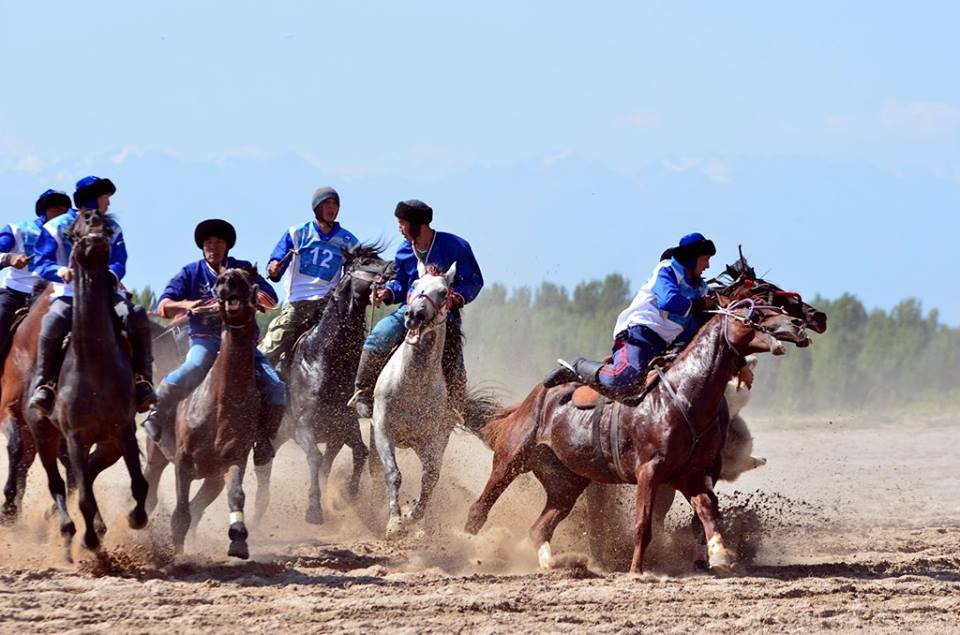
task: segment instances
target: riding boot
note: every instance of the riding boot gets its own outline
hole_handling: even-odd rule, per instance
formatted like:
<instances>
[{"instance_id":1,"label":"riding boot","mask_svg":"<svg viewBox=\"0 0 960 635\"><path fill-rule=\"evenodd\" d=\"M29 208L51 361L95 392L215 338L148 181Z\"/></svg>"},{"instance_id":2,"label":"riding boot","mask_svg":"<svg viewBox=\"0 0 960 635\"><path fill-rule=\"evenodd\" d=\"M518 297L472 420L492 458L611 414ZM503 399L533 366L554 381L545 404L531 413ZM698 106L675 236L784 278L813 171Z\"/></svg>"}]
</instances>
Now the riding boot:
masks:
<instances>
[{"instance_id":1,"label":"riding boot","mask_svg":"<svg viewBox=\"0 0 960 635\"><path fill-rule=\"evenodd\" d=\"M577 358L571 365L560 360L561 363L547 375L543 382L544 386L548 388L565 383L574 382L578 382L596 387L599 385L598 376L599 371L604 364L600 362L593 361L582 358Z\"/></svg>"},{"instance_id":2,"label":"riding boot","mask_svg":"<svg viewBox=\"0 0 960 635\"><path fill-rule=\"evenodd\" d=\"M279 405L266 405L258 423L257 436L253 449L253 462L255 466L261 466L270 462L276 454L272 443L282 422L287 406Z\"/></svg>"},{"instance_id":3,"label":"riding boot","mask_svg":"<svg viewBox=\"0 0 960 635\"><path fill-rule=\"evenodd\" d=\"M363 418L372 418L373 391L380 374L390 357L391 353L364 349L361 356L355 382L355 392L350 401L354 404L358 417Z\"/></svg>"},{"instance_id":4,"label":"riding boot","mask_svg":"<svg viewBox=\"0 0 960 635\"><path fill-rule=\"evenodd\" d=\"M173 425L178 405L189 391L184 390L176 385L163 381L156 391L156 401L142 423L144 429L149 438L157 444L161 441L163 430Z\"/></svg>"},{"instance_id":5,"label":"riding boot","mask_svg":"<svg viewBox=\"0 0 960 635\"><path fill-rule=\"evenodd\" d=\"M63 341L56 338L40 337L38 344L37 367L39 378L37 387L29 402L28 406L47 418L52 412L57 392L57 382L62 364L65 356Z\"/></svg>"},{"instance_id":6,"label":"riding boot","mask_svg":"<svg viewBox=\"0 0 960 635\"><path fill-rule=\"evenodd\" d=\"M146 412L157 402L158 397L154 390L152 380L152 368L153 362L151 346L151 338L149 329L138 329L130 332L130 340L132 351L132 364L135 377L135 399L137 412L141 413Z\"/></svg>"}]
</instances>

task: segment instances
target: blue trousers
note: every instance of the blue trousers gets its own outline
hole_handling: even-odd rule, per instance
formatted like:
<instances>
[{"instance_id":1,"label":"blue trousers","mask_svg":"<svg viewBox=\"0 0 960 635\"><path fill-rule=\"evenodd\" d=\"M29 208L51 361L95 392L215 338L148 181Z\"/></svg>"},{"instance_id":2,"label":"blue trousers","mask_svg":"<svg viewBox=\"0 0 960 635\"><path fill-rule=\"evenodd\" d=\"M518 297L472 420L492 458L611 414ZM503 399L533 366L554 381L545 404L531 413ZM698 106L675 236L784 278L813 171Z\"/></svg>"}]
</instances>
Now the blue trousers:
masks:
<instances>
[{"instance_id":1,"label":"blue trousers","mask_svg":"<svg viewBox=\"0 0 960 635\"><path fill-rule=\"evenodd\" d=\"M190 347L182 365L165 376L164 381L174 385L188 393L200 385L214 363L221 346L221 339L212 337L199 337L190 339ZM267 405L285 406L287 402L286 386L264 355L257 349L255 362L256 366L256 386L263 400Z\"/></svg>"},{"instance_id":2,"label":"blue trousers","mask_svg":"<svg viewBox=\"0 0 960 635\"><path fill-rule=\"evenodd\" d=\"M363 346L364 350L387 353L400 344L404 339L406 332L404 320L408 305L404 304L394 312L381 319L373 328L366 338Z\"/></svg>"},{"instance_id":3,"label":"blue trousers","mask_svg":"<svg viewBox=\"0 0 960 635\"><path fill-rule=\"evenodd\" d=\"M615 395L628 395L636 391L642 383L646 375L649 362L656 356L663 354L667 347L667 343L649 328L638 325L627 328L625 332L618 334L613 346L613 363L604 365L599 372L598 378L601 385Z\"/></svg>"}]
</instances>

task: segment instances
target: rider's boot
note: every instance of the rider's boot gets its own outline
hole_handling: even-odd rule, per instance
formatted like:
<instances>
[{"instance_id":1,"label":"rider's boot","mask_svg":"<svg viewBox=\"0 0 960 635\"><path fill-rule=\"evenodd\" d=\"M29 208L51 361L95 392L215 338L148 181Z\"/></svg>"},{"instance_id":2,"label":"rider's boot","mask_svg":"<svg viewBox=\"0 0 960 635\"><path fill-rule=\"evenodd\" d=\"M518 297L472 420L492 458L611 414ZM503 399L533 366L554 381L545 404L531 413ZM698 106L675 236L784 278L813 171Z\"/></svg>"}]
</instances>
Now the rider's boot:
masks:
<instances>
[{"instance_id":1,"label":"rider's boot","mask_svg":"<svg viewBox=\"0 0 960 635\"><path fill-rule=\"evenodd\" d=\"M156 391L156 399L153 406L142 423L144 430L149 438L156 443L160 442L164 430L173 425L178 405L188 392L174 384L163 381Z\"/></svg>"},{"instance_id":2,"label":"rider's boot","mask_svg":"<svg viewBox=\"0 0 960 635\"><path fill-rule=\"evenodd\" d=\"M149 327L144 324L144 328L138 328L130 332L130 342L132 350L132 363L135 379L135 400L137 412L141 413L146 412L157 402L158 398L154 390L152 380L152 370L153 362Z\"/></svg>"},{"instance_id":3,"label":"rider's boot","mask_svg":"<svg viewBox=\"0 0 960 635\"><path fill-rule=\"evenodd\" d=\"M57 381L65 354L63 341L56 338L49 338L40 336L38 344L37 369L39 376L38 385L27 406L43 416L50 416L56 399L57 389Z\"/></svg>"},{"instance_id":4,"label":"rider's boot","mask_svg":"<svg viewBox=\"0 0 960 635\"><path fill-rule=\"evenodd\" d=\"M582 358L578 358L571 364L559 359L559 365L547 375L543 382L544 386L550 388L564 383L577 382L595 387L599 386L598 374L604 363Z\"/></svg>"},{"instance_id":5,"label":"rider's boot","mask_svg":"<svg viewBox=\"0 0 960 635\"><path fill-rule=\"evenodd\" d=\"M266 405L261 415L257 430L257 437L253 449L253 462L255 466L261 466L270 462L276 453L272 443L282 422L286 407L282 405Z\"/></svg>"},{"instance_id":6,"label":"rider's boot","mask_svg":"<svg viewBox=\"0 0 960 635\"><path fill-rule=\"evenodd\" d=\"M384 353L379 351L364 349L362 352L355 382L355 392L350 401L355 407L358 417L363 418L372 418L373 391L379 376L390 356L389 352Z\"/></svg>"}]
</instances>

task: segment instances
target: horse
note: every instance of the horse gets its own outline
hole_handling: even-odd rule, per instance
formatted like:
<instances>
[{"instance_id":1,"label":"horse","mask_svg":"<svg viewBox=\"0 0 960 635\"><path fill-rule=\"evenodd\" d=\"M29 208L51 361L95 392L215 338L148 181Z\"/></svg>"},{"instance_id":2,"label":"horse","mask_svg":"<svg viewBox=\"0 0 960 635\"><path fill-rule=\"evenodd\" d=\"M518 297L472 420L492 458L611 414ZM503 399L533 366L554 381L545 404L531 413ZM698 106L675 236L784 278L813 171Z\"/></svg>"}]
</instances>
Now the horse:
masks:
<instances>
[{"instance_id":1,"label":"horse","mask_svg":"<svg viewBox=\"0 0 960 635\"><path fill-rule=\"evenodd\" d=\"M320 482L321 473L325 481L336 457L344 444L352 449L353 468L348 492L353 499L358 494L360 478L369 453L362 439L356 412L346 405L352 393L365 331L365 317L372 289L392 277L394 262L380 259L381 245L371 244L343 251L344 265L343 275L331 291L317 323L303 335L294 348L287 378L290 398L288 414L275 440L277 449L292 437L306 454L310 474L305 519L309 524L323 523ZM272 463L255 468L258 484L254 518L259 521L268 507ZM316 445L321 441L327 444L322 454Z\"/></svg>"},{"instance_id":2,"label":"horse","mask_svg":"<svg viewBox=\"0 0 960 635\"><path fill-rule=\"evenodd\" d=\"M255 355L258 333L256 321L257 303L256 270L234 268L225 270L218 276L215 288L222 325L220 351L205 379L178 407L174 433L176 447L174 457L176 488L176 505L170 520L175 551L181 554L191 522L196 523L204 511L219 495L228 479L229 531L229 556L245 559L249 557L243 511L245 499L242 483L248 457L254 443L260 408L260 400L255 381ZM151 443L149 461L151 481L158 481L166 461L157 445ZM193 480L204 479L194 499L190 501L190 488Z\"/></svg>"},{"instance_id":3,"label":"horse","mask_svg":"<svg viewBox=\"0 0 960 635\"><path fill-rule=\"evenodd\" d=\"M441 367L446 331L446 322L452 296L450 288L456 274L456 262L444 273L434 267L425 267L422 262L418 264L419 277L410 290L405 320L407 334L403 342L388 360L375 385L372 424L372 439L382 466L388 495L389 516L385 536L392 538L403 534L407 528L401 516L399 493L402 477L395 458L395 447L413 448L422 464L421 492L409 515L411 523L422 520L438 480L443 456L451 432L457 421L448 404L446 386ZM376 468L371 460L372 471Z\"/></svg>"},{"instance_id":4,"label":"horse","mask_svg":"<svg viewBox=\"0 0 960 635\"><path fill-rule=\"evenodd\" d=\"M518 475L531 470L547 492L546 506L530 531L541 568L550 568L552 560L550 540L556 527L568 514L589 482L636 484L635 542L630 571L641 573L644 552L651 538L651 519L656 488L664 483L683 493L703 524L710 567L724 573L732 567L733 559L718 528L716 502L711 475L717 475L725 428L717 419L726 386L747 354L765 352L784 353L783 341L806 346L805 322L772 305L760 304L746 292L712 317L641 402L635 405L615 404L601 412L601 422L611 433L610 457L596 452L590 431L589 414L575 409L570 401L570 385L552 387L536 386L519 406L512 407L485 425L480 433L494 452L491 474L481 495L470 509L464 531L475 535L483 525L494 502Z\"/></svg>"},{"instance_id":5,"label":"horse","mask_svg":"<svg viewBox=\"0 0 960 635\"><path fill-rule=\"evenodd\" d=\"M148 487L142 473L135 429L134 379L129 345L121 331L113 308L116 300L116 279L107 267L110 254L110 235L114 228L108 217L95 210L81 210L67 233L72 244L71 267L75 272L72 329L59 379L59 394L50 417L44 417L32 409L26 409L26 419L48 479L48 486L60 519L60 534L64 538L67 560L71 559L70 551L76 528L67 510L65 485L57 466L58 446L65 438L67 453L77 482L79 507L85 522L83 545L90 550L99 550L102 535L106 530L95 498L93 485L97 476L122 456L130 476L135 505L128 515L128 524L133 530L145 527L148 520L144 505ZM34 379L31 383L30 393L36 388Z\"/></svg>"}]
</instances>

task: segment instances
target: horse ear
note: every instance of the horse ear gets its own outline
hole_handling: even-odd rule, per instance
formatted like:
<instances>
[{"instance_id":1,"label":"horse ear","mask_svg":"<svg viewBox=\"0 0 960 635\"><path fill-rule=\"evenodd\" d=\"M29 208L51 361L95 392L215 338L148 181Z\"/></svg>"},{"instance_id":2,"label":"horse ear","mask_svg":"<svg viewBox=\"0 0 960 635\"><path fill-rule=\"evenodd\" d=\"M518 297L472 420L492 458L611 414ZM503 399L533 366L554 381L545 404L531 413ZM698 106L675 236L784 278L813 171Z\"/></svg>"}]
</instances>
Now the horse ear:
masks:
<instances>
[{"instance_id":1,"label":"horse ear","mask_svg":"<svg viewBox=\"0 0 960 635\"><path fill-rule=\"evenodd\" d=\"M447 271L444 275L448 285L452 285L456 275L456 269L457 265L456 262L453 262Z\"/></svg>"},{"instance_id":2,"label":"horse ear","mask_svg":"<svg viewBox=\"0 0 960 635\"><path fill-rule=\"evenodd\" d=\"M420 277L424 277L427 273L426 267L423 262L418 259L417 266L418 276Z\"/></svg>"}]
</instances>

